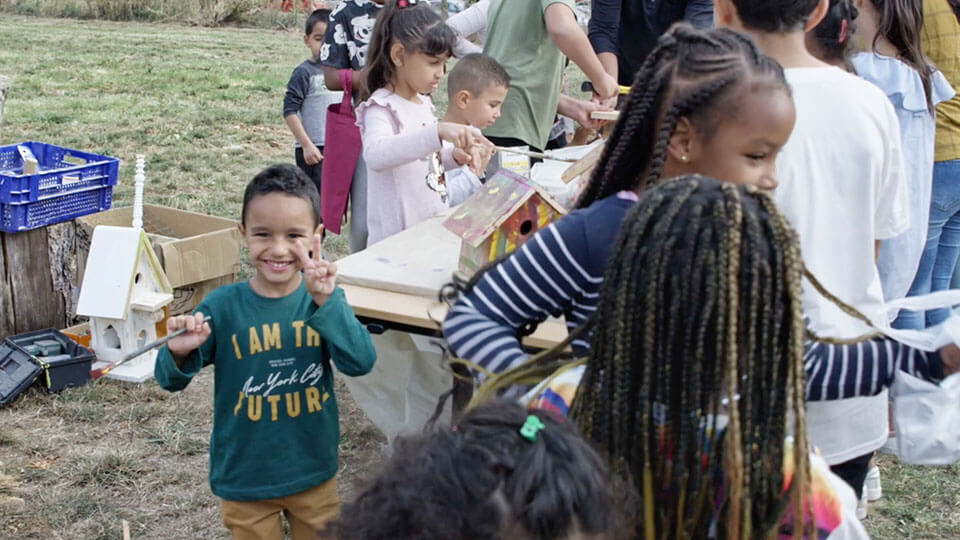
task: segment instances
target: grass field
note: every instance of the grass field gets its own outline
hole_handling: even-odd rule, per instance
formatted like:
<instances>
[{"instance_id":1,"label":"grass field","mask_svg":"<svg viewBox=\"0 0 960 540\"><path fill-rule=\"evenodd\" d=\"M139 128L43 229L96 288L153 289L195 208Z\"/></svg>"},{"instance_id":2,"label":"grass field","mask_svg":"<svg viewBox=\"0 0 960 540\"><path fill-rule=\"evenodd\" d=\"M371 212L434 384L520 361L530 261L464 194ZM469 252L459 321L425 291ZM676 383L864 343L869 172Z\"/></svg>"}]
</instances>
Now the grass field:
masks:
<instances>
[{"instance_id":1,"label":"grass field","mask_svg":"<svg viewBox=\"0 0 960 540\"><path fill-rule=\"evenodd\" d=\"M133 161L137 152L148 155L147 202L234 218L238 217L243 186L252 175L269 163L292 160L292 142L281 119L281 100L288 75L306 53L296 32L46 19L1 15L0 20L0 73L16 79L6 106L0 144L39 140L115 156L124 159L115 204L127 204L132 198ZM225 538L216 498L208 490L206 456L211 417L212 370L206 370L181 394L168 394L152 383L130 385L107 381L51 396L34 387L15 403L0 410L0 538L120 538L121 520L129 521L134 538ZM937 468L907 467L887 458L882 459L885 497L872 507L866 526L876 538L960 538L960 466ZM379 463L382 439L339 387L344 429L341 446L342 488L347 496L355 480ZM343 242L336 238L327 246L332 253L343 253ZM443 91L437 94L442 109Z\"/></svg>"}]
</instances>

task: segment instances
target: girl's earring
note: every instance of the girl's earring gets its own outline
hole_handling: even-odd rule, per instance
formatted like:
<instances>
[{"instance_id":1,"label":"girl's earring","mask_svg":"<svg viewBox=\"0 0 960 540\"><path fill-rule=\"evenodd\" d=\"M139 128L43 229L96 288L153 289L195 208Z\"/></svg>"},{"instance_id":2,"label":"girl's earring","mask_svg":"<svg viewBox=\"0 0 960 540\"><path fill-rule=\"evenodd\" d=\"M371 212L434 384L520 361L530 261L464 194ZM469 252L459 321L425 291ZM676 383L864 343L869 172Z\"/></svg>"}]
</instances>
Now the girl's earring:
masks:
<instances>
[{"instance_id":1,"label":"girl's earring","mask_svg":"<svg viewBox=\"0 0 960 540\"><path fill-rule=\"evenodd\" d=\"M687 155L684 154L683 156L682 154L680 158L682 162L686 163L688 160L688 159Z\"/></svg>"}]
</instances>

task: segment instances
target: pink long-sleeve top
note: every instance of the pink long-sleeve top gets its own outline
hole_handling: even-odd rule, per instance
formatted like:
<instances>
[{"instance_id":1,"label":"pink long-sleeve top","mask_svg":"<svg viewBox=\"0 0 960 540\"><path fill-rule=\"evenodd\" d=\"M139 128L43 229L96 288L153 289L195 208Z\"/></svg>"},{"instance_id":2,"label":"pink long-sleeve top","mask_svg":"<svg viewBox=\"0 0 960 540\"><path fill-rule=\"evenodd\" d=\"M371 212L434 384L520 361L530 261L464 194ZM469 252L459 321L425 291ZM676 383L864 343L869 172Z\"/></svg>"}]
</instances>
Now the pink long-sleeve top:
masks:
<instances>
[{"instance_id":1,"label":"pink long-sleeve top","mask_svg":"<svg viewBox=\"0 0 960 540\"><path fill-rule=\"evenodd\" d=\"M431 99L423 94L418 96L420 103L411 102L383 88L373 91L371 97L357 107L357 116L363 144L363 155L367 171L367 208L368 246L442 212L449 207L441 199L440 194L428 187L426 179L429 172L429 163L433 154L440 152L444 169L457 167L452 157L452 147L444 148L439 138L437 123Z\"/></svg>"}]
</instances>

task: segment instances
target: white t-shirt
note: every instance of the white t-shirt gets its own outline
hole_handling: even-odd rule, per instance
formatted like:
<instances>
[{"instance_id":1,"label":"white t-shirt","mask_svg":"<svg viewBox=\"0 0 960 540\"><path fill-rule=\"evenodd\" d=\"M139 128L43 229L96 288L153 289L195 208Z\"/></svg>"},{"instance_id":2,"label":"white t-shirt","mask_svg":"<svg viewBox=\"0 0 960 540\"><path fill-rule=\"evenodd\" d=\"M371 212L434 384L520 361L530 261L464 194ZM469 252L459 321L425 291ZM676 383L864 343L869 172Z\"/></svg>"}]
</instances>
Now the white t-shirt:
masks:
<instances>
[{"instance_id":1,"label":"white t-shirt","mask_svg":"<svg viewBox=\"0 0 960 540\"><path fill-rule=\"evenodd\" d=\"M881 89L836 67L785 69L796 106L796 125L777 162L779 185L773 196L799 235L805 265L828 291L874 320L882 320L883 293L875 261L875 240L893 238L909 227L909 205L898 123L893 107ZM885 391L878 396L808 404L809 437L830 464L838 464L881 447L887 436L887 396ZM803 293L804 314L811 329L824 337L854 337L870 331L867 326L847 315L805 282Z\"/></svg>"}]
</instances>

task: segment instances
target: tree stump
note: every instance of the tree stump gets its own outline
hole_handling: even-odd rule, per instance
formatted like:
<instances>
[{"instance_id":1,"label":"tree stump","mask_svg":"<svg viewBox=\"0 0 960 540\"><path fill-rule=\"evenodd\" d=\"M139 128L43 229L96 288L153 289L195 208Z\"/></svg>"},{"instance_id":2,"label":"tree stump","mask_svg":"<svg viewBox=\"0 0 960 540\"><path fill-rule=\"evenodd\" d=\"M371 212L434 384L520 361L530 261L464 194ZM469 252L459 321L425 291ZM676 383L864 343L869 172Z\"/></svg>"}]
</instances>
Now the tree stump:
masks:
<instances>
[{"instance_id":1,"label":"tree stump","mask_svg":"<svg viewBox=\"0 0 960 540\"><path fill-rule=\"evenodd\" d=\"M29 331L52 327L65 328L73 323L77 294L75 283L77 283L76 238L74 221L62 223L19 233L0 233L0 338Z\"/></svg>"}]
</instances>

